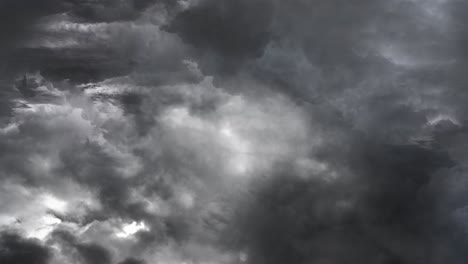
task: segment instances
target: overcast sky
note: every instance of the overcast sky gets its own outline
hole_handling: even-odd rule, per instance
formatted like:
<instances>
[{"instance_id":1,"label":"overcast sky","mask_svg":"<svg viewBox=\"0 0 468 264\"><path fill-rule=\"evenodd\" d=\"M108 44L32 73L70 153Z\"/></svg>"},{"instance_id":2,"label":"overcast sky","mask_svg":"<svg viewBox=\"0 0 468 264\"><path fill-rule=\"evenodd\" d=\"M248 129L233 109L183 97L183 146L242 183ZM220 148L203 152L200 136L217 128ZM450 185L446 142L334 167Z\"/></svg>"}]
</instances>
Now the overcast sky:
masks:
<instances>
[{"instance_id":1,"label":"overcast sky","mask_svg":"<svg viewBox=\"0 0 468 264\"><path fill-rule=\"evenodd\" d=\"M468 2L461 0L0 0L0 264L464 264L468 262L468 79Z\"/></svg>"}]
</instances>

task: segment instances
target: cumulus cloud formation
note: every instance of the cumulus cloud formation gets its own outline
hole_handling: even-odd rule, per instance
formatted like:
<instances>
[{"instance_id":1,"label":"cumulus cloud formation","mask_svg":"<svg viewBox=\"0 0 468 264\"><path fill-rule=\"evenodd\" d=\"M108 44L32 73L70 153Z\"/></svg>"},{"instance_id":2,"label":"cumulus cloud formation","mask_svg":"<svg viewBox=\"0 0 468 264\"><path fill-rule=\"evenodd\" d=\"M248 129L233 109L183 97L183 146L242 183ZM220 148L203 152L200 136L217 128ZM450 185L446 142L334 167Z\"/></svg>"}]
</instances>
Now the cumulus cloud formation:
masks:
<instances>
[{"instance_id":1,"label":"cumulus cloud formation","mask_svg":"<svg viewBox=\"0 0 468 264\"><path fill-rule=\"evenodd\" d=\"M456 0L290 0L131 0L37 0L0 1L0 264L207 264L211 263L236 264L313 263L426 264L467 263L468 228L467 133L466 46L466 4Z\"/></svg>"}]
</instances>

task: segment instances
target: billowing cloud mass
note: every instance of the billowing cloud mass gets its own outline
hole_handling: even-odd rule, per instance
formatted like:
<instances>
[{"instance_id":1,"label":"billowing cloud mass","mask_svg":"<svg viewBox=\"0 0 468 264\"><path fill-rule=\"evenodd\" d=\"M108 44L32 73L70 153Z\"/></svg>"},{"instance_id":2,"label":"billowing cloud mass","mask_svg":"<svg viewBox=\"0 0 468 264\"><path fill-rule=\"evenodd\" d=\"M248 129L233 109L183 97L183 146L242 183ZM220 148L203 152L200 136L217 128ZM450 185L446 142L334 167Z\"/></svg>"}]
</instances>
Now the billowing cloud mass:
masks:
<instances>
[{"instance_id":1,"label":"billowing cloud mass","mask_svg":"<svg viewBox=\"0 0 468 264\"><path fill-rule=\"evenodd\" d=\"M307 264L463 264L468 262L468 177L468 118L468 79L464 71L468 64L466 3L456 0L134 0L2 0L0 10L0 264Z\"/></svg>"}]
</instances>

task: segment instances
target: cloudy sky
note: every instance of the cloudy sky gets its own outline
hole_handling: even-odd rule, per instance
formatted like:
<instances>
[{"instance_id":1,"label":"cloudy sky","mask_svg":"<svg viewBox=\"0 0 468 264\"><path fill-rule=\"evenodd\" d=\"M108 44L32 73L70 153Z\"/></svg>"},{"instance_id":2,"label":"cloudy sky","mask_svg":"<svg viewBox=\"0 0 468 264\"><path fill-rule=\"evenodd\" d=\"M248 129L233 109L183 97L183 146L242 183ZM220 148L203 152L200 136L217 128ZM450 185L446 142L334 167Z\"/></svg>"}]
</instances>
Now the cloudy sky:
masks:
<instances>
[{"instance_id":1,"label":"cloudy sky","mask_svg":"<svg viewBox=\"0 0 468 264\"><path fill-rule=\"evenodd\" d=\"M468 2L459 0L0 0L0 264L405 264L464 264L468 262L468 73Z\"/></svg>"}]
</instances>

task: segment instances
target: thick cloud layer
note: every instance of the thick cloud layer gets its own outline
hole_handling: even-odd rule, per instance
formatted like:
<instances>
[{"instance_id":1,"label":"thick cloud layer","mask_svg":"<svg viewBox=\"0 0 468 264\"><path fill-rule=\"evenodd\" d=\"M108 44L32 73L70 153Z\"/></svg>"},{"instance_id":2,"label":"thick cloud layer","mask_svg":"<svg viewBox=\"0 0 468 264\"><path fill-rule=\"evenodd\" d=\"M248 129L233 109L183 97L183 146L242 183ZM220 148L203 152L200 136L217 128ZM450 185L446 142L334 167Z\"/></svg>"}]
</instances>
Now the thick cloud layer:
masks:
<instances>
[{"instance_id":1,"label":"thick cloud layer","mask_svg":"<svg viewBox=\"0 0 468 264\"><path fill-rule=\"evenodd\" d=\"M459 264L467 262L467 182L466 83L466 4L456 0L391 0L387 1L293 0L289 1L245 0L166 0L8 1L0 2L0 263L76 264L262 263L372 263Z\"/></svg>"},{"instance_id":2,"label":"thick cloud layer","mask_svg":"<svg viewBox=\"0 0 468 264\"><path fill-rule=\"evenodd\" d=\"M0 259L2 263L9 264L29 263L46 264L49 260L51 255L48 248L42 245L37 241L30 239L26 239L15 233L2 233L0 239Z\"/></svg>"}]
</instances>

